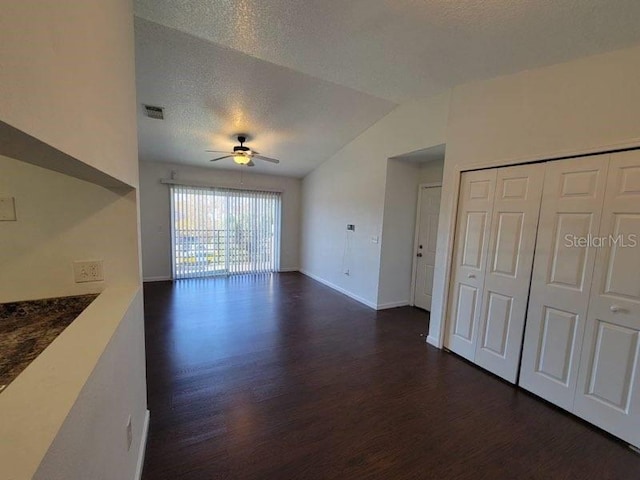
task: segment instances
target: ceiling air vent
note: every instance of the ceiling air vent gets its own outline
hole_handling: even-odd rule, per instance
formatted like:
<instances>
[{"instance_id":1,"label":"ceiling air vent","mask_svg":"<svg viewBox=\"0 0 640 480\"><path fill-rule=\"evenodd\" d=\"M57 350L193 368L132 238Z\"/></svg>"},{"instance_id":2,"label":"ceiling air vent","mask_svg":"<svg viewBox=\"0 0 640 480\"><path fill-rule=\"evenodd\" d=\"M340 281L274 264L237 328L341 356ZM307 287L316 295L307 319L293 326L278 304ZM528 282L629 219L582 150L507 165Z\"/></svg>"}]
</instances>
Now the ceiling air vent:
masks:
<instances>
[{"instance_id":1,"label":"ceiling air vent","mask_svg":"<svg viewBox=\"0 0 640 480\"><path fill-rule=\"evenodd\" d=\"M146 115L150 118L162 120L164 119L164 110L162 107L147 105L143 105L145 109Z\"/></svg>"}]
</instances>

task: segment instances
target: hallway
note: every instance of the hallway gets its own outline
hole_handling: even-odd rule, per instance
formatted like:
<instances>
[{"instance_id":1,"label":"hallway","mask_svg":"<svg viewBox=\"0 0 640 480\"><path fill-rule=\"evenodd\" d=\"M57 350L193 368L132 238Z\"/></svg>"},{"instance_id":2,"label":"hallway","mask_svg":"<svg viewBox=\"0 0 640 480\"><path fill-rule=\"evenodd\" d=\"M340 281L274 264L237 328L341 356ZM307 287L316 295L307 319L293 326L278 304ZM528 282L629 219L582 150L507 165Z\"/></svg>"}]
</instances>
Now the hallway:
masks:
<instances>
[{"instance_id":1,"label":"hallway","mask_svg":"<svg viewBox=\"0 0 640 480\"><path fill-rule=\"evenodd\" d=\"M428 313L407 307L376 312L298 273L148 283L144 286L148 399L151 419L143 479L169 479L458 479L501 478L638 479L640 458L621 443L569 415L451 355L427 345L422 334L427 331Z\"/></svg>"}]
</instances>

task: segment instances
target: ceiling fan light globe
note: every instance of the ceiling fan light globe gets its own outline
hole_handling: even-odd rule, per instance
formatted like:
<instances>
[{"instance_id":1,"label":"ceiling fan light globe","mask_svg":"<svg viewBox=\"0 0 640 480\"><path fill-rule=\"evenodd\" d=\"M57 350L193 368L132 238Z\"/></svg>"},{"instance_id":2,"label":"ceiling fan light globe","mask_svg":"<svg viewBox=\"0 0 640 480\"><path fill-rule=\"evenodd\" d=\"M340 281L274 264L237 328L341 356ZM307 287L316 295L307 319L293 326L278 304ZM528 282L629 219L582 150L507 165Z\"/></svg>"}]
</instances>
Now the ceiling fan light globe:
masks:
<instances>
[{"instance_id":1,"label":"ceiling fan light globe","mask_svg":"<svg viewBox=\"0 0 640 480\"><path fill-rule=\"evenodd\" d=\"M244 165L248 164L251 160L251 157L247 155L234 155L233 160L234 158L234 162L240 165Z\"/></svg>"}]
</instances>

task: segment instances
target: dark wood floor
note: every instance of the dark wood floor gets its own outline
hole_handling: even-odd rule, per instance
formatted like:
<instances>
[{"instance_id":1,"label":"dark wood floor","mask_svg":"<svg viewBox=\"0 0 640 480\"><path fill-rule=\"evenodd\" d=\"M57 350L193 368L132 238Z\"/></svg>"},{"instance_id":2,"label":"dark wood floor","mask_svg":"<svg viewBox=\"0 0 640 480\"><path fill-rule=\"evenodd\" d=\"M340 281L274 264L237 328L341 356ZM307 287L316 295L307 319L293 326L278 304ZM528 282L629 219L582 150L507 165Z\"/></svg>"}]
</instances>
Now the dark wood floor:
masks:
<instances>
[{"instance_id":1,"label":"dark wood floor","mask_svg":"<svg viewBox=\"0 0 640 480\"><path fill-rule=\"evenodd\" d=\"M457 357L426 345L421 334L427 331L428 314L408 307L376 312L298 273L145 284L148 397L151 419L143 479L550 479L640 479L640 457L618 442L578 420L472 366Z\"/></svg>"}]
</instances>

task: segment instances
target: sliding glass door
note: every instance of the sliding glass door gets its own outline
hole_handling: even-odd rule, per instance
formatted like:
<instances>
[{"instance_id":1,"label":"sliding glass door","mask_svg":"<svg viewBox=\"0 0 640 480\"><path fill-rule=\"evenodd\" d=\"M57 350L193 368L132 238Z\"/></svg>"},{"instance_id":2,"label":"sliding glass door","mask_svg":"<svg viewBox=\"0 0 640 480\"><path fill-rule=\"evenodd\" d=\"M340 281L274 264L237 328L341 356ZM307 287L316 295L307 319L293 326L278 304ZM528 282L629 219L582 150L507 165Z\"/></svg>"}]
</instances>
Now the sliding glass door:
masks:
<instances>
[{"instance_id":1,"label":"sliding glass door","mask_svg":"<svg viewBox=\"0 0 640 480\"><path fill-rule=\"evenodd\" d=\"M173 274L174 279L245 273L277 272L279 266L281 193L277 192L241 190L173 185L171 191Z\"/></svg>"}]
</instances>

